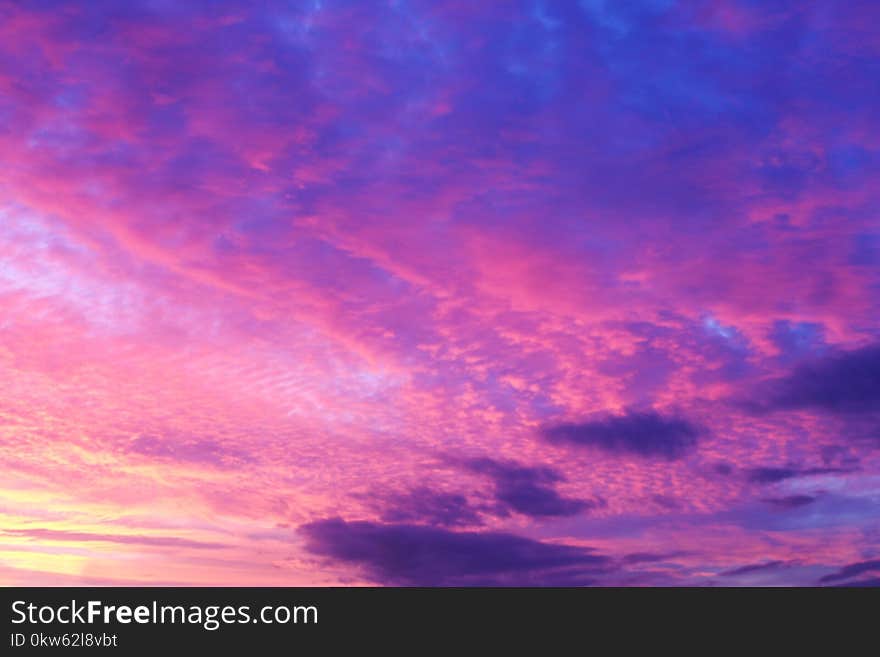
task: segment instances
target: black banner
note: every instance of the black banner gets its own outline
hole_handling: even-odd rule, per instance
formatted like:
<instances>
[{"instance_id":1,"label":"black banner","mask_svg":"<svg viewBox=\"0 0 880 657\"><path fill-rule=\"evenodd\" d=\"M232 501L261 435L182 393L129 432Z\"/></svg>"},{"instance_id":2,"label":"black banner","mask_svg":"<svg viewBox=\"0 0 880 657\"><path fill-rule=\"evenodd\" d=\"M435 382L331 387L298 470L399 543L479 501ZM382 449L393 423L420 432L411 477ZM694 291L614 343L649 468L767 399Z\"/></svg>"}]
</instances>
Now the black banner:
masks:
<instances>
[{"instance_id":1,"label":"black banner","mask_svg":"<svg viewBox=\"0 0 880 657\"><path fill-rule=\"evenodd\" d=\"M830 633L847 639L873 627L879 597L876 590L752 589L509 589L328 588L4 588L2 594L4 633L0 654L17 654L40 650L85 650L119 654L221 650L284 649L344 649L399 645L419 651L432 644L452 645L478 637L499 644L578 642L591 645L604 636L621 647L649 640L656 645L679 645L709 631L739 639L794 636L806 640Z\"/></svg>"}]
</instances>

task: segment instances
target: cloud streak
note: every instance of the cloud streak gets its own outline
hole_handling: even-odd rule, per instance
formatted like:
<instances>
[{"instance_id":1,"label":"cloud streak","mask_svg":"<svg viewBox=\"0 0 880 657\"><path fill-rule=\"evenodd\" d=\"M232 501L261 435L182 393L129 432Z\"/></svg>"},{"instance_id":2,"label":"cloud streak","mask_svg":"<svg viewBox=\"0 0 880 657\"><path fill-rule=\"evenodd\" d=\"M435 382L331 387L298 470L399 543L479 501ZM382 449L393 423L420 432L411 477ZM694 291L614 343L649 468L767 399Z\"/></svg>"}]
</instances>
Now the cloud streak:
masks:
<instances>
[{"instance_id":1,"label":"cloud streak","mask_svg":"<svg viewBox=\"0 0 880 657\"><path fill-rule=\"evenodd\" d=\"M880 560L869 560L850 564L841 568L837 571L824 576L819 581L823 584L833 583L848 580L852 580L861 575L867 573L880 571ZM858 584L859 580L853 582L848 582L847 585L853 585Z\"/></svg>"}]
</instances>

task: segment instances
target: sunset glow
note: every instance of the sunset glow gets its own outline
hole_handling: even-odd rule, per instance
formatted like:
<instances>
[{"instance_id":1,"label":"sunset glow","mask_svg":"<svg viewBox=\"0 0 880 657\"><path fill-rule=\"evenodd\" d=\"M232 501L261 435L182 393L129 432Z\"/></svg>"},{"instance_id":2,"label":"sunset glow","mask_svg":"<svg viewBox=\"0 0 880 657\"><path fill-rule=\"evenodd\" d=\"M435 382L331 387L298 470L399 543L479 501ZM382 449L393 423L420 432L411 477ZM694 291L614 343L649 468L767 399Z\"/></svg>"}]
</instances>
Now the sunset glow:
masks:
<instances>
[{"instance_id":1,"label":"sunset glow","mask_svg":"<svg viewBox=\"0 0 880 657\"><path fill-rule=\"evenodd\" d=\"M11 585L814 585L880 582L880 6L865 1L707 0L198 2L172 0L0 2L0 500L0 583Z\"/></svg>"}]
</instances>

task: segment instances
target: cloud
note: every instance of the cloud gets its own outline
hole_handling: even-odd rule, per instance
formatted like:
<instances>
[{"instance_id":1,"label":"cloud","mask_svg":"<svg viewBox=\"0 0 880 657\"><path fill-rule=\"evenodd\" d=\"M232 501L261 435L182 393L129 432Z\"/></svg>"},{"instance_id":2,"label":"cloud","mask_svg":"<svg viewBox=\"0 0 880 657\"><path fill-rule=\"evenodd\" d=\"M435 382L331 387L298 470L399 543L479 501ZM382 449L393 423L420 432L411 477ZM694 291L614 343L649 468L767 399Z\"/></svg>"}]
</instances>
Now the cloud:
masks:
<instances>
[{"instance_id":1,"label":"cloud","mask_svg":"<svg viewBox=\"0 0 880 657\"><path fill-rule=\"evenodd\" d=\"M12 529L2 530L2 534L10 536L17 536L42 541L85 542L102 542L160 547L211 549L225 548L224 544L190 540L177 537L115 534L107 534L64 530L38 529Z\"/></svg>"},{"instance_id":2,"label":"cloud","mask_svg":"<svg viewBox=\"0 0 880 657\"><path fill-rule=\"evenodd\" d=\"M543 431L544 438L557 443L567 443L580 446L594 446L611 453L624 454L634 454L645 457L655 457L671 460L680 459L695 446L701 430L688 421L678 417L665 417L654 411L643 412L630 412L624 415L610 416L581 423L567 423L546 427Z\"/></svg>"},{"instance_id":3,"label":"cloud","mask_svg":"<svg viewBox=\"0 0 880 657\"><path fill-rule=\"evenodd\" d=\"M149 435L138 436L121 447L129 453L142 455L153 458L165 459L187 463L195 463L220 467L231 467L255 460L252 456L239 450L228 446L214 439L204 438L193 439L180 437L174 434L160 438Z\"/></svg>"},{"instance_id":4,"label":"cloud","mask_svg":"<svg viewBox=\"0 0 880 657\"><path fill-rule=\"evenodd\" d=\"M300 527L299 532L306 537L306 547L311 553L361 567L369 577L383 584L411 586L502 586L587 585L595 582L595 577L612 567L608 557L595 554L588 548L541 542L507 533L491 532L459 532L408 524L385 524L361 521L352 522L334 518L311 522Z\"/></svg>"},{"instance_id":5,"label":"cloud","mask_svg":"<svg viewBox=\"0 0 880 657\"><path fill-rule=\"evenodd\" d=\"M779 498L765 498L763 501L771 505L780 509L791 509L809 505L816 501L816 497L808 495L793 495Z\"/></svg>"},{"instance_id":6,"label":"cloud","mask_svg":"<svg viewBox=\"0 0 880 657\"><path fill-rule=\"evenodd\" d=\"M775 322L768 336L780 352L780 361L787 363L793 363L804 357L812 357L825 348L824 329L823 325L812 323L794 323L784 320L780 320Z\"/></svg>"},{"instance_id":7,"label":"cloud","mask_svg":"<svg viewBox=\"0 0 880 657\"><path fill-rule=\"evenodd\" d=\"M504 514L511 511L534 517L571 516L603 504L601 500L583 500L562 497L554 488L554 484L563 480L562 476L550 467L529 467L508 461L500 461L487 458L470 459L466 464L470 470L491 477L495 486L495 498L499 506L496 510Z\"/></svg>"},{"instance_id":8,"label":"cloud","mask_svg":"<svg viewBox=\"0 0 880 657\"><path fill-rule=\"evenodd\" d=\"M853 471L845 469L830 467L819 467L802 469L791 467L757 467L746 470L747 478L750 482L761 484L768 484L777 483L788 479L829 474L845 474Z\"/></svg>"},{"instance_id":9,"label":"cloud","mask_svg":"<svg viewBox=\"0 0 880 657\"><path fill-rule=\"evenodd\" d=\"M621 560L623 564L630 564L653 563L667 560L682 554L681 552L663 553L652 553L643 552L639 553L633 553L625 555Z\"/></svg>"},{"instance_id":10,"label":"cloud","mask_svg":"<svg viewBox=\"0 0 880 657\"><path fill-rule=\"evenodd\" d=\"M868 572L880 571L880 559L854 563L843 567L835 572L824 576L818 581L823 584L848 580Z\"/></svg>"},{"instance_id":11,"label":"cloud","mask_svg":"<svg viewBox=\"0 0 880 657\"><path fill-rule=\"evenodd\" d=\"M817 410L834 414L851 414L876 413L880 408L880 344L873 344L856 350L836 352L826 357L803 363L797 367L788 375L769 382L762 392L762 399L751 402L751 407L761 411L802 410Z\"/></svg>"},{"instance_id":12,"label":"cloud","mask_svg":"<svg viewBox=\"0 0 880 657\"><path fill-rule=\"evenodd\" d=\"M422 523L435 526L452 527L478 525L482 523L477 509L469 503L464 495L451 493L439 492L426 487L420 487L405 493L395 493L382 495L375 501L380 503L382 508L382 520L391 523Z\"/></svg>"},{"instance_id":13,"label":"cloud","mask_svg":"<svg viewBox=\"0 0 880 657\"><path fill-rule=\"evenodd\" d=\"M438 491L427 487L418 487L406 492L375 492L363 497L379 510L382 520L389 523L413 523L444 527L463 527L483 524L482 516L508 517L512 512L535 518L571 516L606 504L601 498L588 500L563 497L554 487L565 478L549 466L526 466L512 460L498 460L484 457L464 460L451 459L451 463L469 472L489 477L494 482L491 499L471 502L465 494Z\"/></svg>"},{"instance_id":14,"label":"cloud","mask_svg":"<svg viewBox=\"0 0 880 657\"><path fill-rule=\"evenodd\" d=\"M768 507L767 500L761 500L761 504L751 504L721 511L714 516L720 520L730 522L752 531L790 532L794 534L810 530L842 531L846 528L853 531L868 531L875 525L880 506L869 496L847 495L826 491L819 495L813 496L813 501L806 504L796 502L785 507L773 506ZM784 508L784 512L780 512L780 508Z\"/></svg>"},{"instance_id":15,"label":"cloud","mask_svg":"<svg viewBox=\"0 0 880 657\"><path fill-rule=\"evenodd\" d=\"M729 577L739 576L778 569L787 565L786 562L777 560L764 563L755 564L751 564L718 573L720 576Z\"/></svg>"},{"instance_id":16,"label":"cloud","mask_svg":"<svg viewBox=\"0 0 880 657\"><path fill-rule=\"evenodd\" d=\"M876 578L868 578L845 583L843 584L835 584L834 586L866 588L868 587L872 588L876 587L880 587L880 577Z\"/></svg>"}]
</instances>

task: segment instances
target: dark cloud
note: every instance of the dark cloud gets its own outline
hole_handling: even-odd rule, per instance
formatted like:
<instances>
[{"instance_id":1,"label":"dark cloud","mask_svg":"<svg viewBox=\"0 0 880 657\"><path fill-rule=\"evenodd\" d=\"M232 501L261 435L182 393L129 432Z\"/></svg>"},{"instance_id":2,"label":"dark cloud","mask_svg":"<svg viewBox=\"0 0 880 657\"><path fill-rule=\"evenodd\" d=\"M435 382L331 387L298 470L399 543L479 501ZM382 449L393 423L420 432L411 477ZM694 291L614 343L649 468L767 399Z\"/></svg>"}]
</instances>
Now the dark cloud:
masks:
<instances>
[{"instance_id":1,"label":"dark cloud","mask_svg":"<svg viewBox=\"0 0 880 657\"><path fill-rule=\"evenodd\" d=\"M802 507L813 503L817 500L815 497L807 495L794 495L778 498L765 498L763 501L779 509L790 509Z\"/></svg>"},{"instance_id":2,"label":"dark cloud","mask_svg":"<svg viewBox=\"0 0 880 657\"><path fill-rule=\"evenodd\" d=\"M505 517L517 512L534 518L571 516L605 504L603 499L584 500L564 497L554 487L565 478L552 468L544 466L532 467L513 461L485 458L449 459L453 466L490 478L494 486L491 498L471 502L465 494L439 491L424 486L403 492L374 492L365 497L384 522L421 524L439 527L462 527L483 525L482 515Z\"/></svg>"},{"instance_id":3,"label":"dark cloud","mask_svg":"<svg viewBox=\"0 0 880 657\"><path fill-rule=\"evenodd\" d=\"M550 441L597 447L612 453L629 453L647 457L658 457L672 460L680 458L696 445L701 430L685 419L677 417L665 417L653 411L643 412L631 412L616 416L609 416L580 423L567 423L548 427L543 430L544 437Z\"/></svg>"},{"instance_id":4,"label":"dark cloud","mask_svg":"<svg viewBox=\"0 0 880 657\"><path fill-rule=\"evenodd\" d=\"M790 506L781 513L779 508L768 507L765 501L757 504L721 511L713 517L724 522L730 522L750 530L773 531L801 531L811 529L845 527L871 529L876 525L876 519L880 513L880 506L870 498L857 496L846 496L829 491L825 491L808 504Z\"/></svg>"},{"instance_id":5,"label":"dark cloud","mask_svg":"<svg viewBox=\"0 0 880 657\"><path fill-rule=\"evenodd\" d=\"M835 353L823 358L800 364L787 376L771 381L761 392L761 399L749 403L752 408L759 411L814 409L836 414L876 413L880 407L880 345L875 344L855 350Z\"/></svg>"},{"instance_id":6,"label":"dark cloud","mask_svg":"<svg viewBox=\"0 0 880 657\"><path fill-rule=\"evenodd\" d=\"M852 472L851 470L829 467L822 467L802 469L791 467L758 467L747 470L747 474L748 480L754 483L765 484L777 483L789 479L816 475L829 474L842 474Z\"/></svg>"},{"instance_id":7,"label":"dark cloud","mask_svg":"<svg viewBox=\"0 0 880 657\"><path fill-rule=\"evenodd\" d=\"M495 487L495 497L499 508L495 510L505 514L511 511L534 517L570 516L603 504L598 500L583 500L561 497L553 486L563 480L562 476L550 467L530 467L511 462L499 461L487 458L471 459L464 464L472 471L492 477Z\"/></svg>"},{"instance_id":8,"label":"dark cloud","mask_svg":"<svg viewBox=\"0 0 880 657\"><path fill-rule=\"evenodd\" d=\"M665 553L661 554L657 553L634 553L628 554L621 558L621 562L628 565L647 563L654 563L666 560L683 554L679 552L675 552L673 553Z\"/></svg>"},{"instance_id":9,"label":"dark cloud","mask_svg":"<svg viewBox=\"0 0 880 657\"><path fill-rule=\"evenodd\" d=\"M481 524L478 510L470 504L464 495L434 491L426 487L420 487L406 493L394 493L381 496L382 518L385 522L398 523L419 523L447 527L475 525Z\"/></svg>"},{"instance_id":10,"label":"dark cloud","mask_svg":"<svg viewBox=\"0 0 880 657\"><path fill-rule=\"evenodd\" d=\"M747 565L719 573L719 576L730 577L740 576L760 572L779 569L781 567L787 566L787 563L783 561L772 561L763 563Z\"/></svg>"},{"instance_id":11,"label":"dark cloud","mask_svg":"<svg viewBox=\"0 0 880 657\"><path fill-rule=\"evenodd\" d=\"M364 522L349 522L336 518L316 521L299 527L299 532L306 537L306 549L315 554L361 567L369 577L384 584L410 586L515 586L588 585L596 582L596 576L613 568L608 557L595 554L588 548L546 543L506 533L490 532L459 532L417 525Z\"/></svg>"},{"instance_id":12,"label":"dark cloud","mask_svg":"<svg viewBox=\"0 0 880 657\"><path fill-rule=\"evenodd\" d=\"M854 563L846 566L835 572L822 577L819 581L824 584L827 583L838 582L851 579L868 572L880 571L880 559Z\"/></svg>"},{"instance_id":13,"label":"dark cloud","mask_svg":"<svg viewBox=\"0 0 880 657\"><path fill-rule=\"evenodd\" d=\"M876 588L874 587L880 588L880 577L876 578L870 578L848 582L841 584L836 584L832 586L867 588Z\"/></svg>"}]
</instances>

